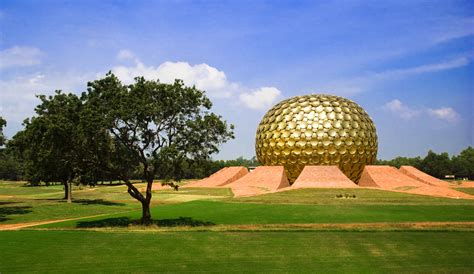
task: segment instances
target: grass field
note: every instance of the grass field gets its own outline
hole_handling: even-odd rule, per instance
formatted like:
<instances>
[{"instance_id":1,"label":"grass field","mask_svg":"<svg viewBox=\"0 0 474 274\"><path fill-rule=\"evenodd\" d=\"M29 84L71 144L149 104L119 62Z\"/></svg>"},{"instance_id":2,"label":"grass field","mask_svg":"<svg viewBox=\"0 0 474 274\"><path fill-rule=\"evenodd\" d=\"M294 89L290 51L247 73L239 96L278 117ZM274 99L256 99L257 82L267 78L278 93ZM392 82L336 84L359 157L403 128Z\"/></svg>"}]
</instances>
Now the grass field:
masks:
<instances>
[{"instance_id":1,"label":"grass field","mask_svg":"<svg viewBox=\"0 0 474 274\"><path fill-rule=\"evenodd\" d=\"M432 272L472 273L474 269L474 201L438 198L370 189L303 189L251 197L234 199L229 189L184 188L178 191L167 190L154 192L152 211L155 225L147 229L134 224L141 214L140 205L130 197L123 185L74 188L72 205L62 201L63 190L61 186L26 187L17 182L0 182L0 226L39 222L32 226L16 231L0 231L0 272L143 272L150 271L187 272L191 271L226 272ZM38 223L52 220L58 221L47 224Z\"/></svg>"},{"instance_id":2,"label":"grass field","mask_svg":"<svg viewBox=\"0 0 474 274\"><path fill-rule=\"evenodd\" d=\"M37 271L42 272L139 272L156 271L171 272L260 272L355 272L359 273L388 272L392 273L409 272L435 272L470 273L474 268L474 262L471 251L474 238L474 233L456 232L309 232L201 232L134 233L67 231L16 231L0 233L1 250L0 258L9 258L0 262L0 268L4 273Z\"/></svg>"}]
</instances>

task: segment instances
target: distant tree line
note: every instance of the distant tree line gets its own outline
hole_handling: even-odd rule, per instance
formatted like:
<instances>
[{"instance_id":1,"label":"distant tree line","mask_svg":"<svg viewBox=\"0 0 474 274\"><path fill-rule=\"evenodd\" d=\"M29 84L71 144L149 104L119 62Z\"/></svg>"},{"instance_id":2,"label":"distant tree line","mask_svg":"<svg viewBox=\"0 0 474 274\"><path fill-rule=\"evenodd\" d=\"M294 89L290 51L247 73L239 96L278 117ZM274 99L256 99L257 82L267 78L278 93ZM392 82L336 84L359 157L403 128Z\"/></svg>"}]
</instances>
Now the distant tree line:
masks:
<instances>
[{"instance_id":1,"label":"distant tree line","mask_svg":"<svg viewBox=\"0 0 474 274\"><path fill-rule=\"evenodd\" d=\"M451 157L446 152L438 154L430 150L424 158L418 157L408 158L410 157L398 157L391 160L377 160L376 165L390 165L398 168L403 165L408 165L413 166L426 173L438 178L443 178L447 175L454 175L458 178L469 178L470 180L474 179L474 147L469 146L458 154Z\"/></svg>"}]
</instances>

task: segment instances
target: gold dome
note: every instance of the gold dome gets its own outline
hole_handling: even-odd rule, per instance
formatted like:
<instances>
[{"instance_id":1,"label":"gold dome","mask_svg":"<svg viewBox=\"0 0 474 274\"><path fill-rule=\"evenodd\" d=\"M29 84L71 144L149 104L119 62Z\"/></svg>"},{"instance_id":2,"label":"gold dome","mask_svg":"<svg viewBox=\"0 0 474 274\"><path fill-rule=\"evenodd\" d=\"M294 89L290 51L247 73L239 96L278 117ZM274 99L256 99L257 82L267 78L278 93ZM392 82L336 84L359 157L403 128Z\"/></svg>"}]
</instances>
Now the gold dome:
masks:
<instances>
[{"instance_id":1,"label":"gold dome","mask_svg":"<svg viewBox=\"0 0 474 274\"><path fill-rule=\"evenodd\" d=\"M259 125L256 134L256 154L259 161L262 165L284 165L288 178L292 183L298 177L305 165L338 165L342 172L353 181L357 183L365 165L373 164L376 159L377 149L377 138L375 126L368 114L358 105L352 101L338 96L317 94L298 96L282 101L270 109L265 115Z\"/></svg>"}]
</instances>

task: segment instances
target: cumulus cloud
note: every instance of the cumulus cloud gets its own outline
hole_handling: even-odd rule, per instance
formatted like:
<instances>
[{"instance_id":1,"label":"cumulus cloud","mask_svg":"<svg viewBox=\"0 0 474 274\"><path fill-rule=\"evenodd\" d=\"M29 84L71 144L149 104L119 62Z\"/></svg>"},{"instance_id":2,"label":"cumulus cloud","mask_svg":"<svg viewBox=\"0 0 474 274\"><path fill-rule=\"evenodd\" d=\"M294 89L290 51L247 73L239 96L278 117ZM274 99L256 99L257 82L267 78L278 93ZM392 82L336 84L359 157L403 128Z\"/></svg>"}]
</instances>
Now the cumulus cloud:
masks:
<instances>
[{"instance_id":1,"label":"cumulus cloud","mask_svg":"<svg viewBox=\"0 0 474 274\"><path fill-rule=\"evenodd\" d=\"M442 108L434 109L429 109L427 110L429 114L430 115L438 119L447 121L453 123L459 121L460 117L460 116L455 110L450 107L440 107Z\"/></svg>"},{"instance_id":2,"label":"cumulus cloud","mask_svg":"<svg viewBox=\"0 0 474 274\"><path fill-rule=\"evenodd\" d=\"M43 54L41 50L37 48L33 47L26 47L17 46L6 49L0 51L0 69L3 69L13 67L21 67L32 66L37 65L41 63L41 58Z\"/></svg>"},{"instance_id":3,"label":"cumulus cloud","mask_svg":"<svg viewBox=\"0 0 474 274\"><path fill-rule=\"evenodd\" d=\"M156 67L143 64L134 53L128 50L123 50L118 53L117 58L124 61L133 59L134 63L128 66L116 66L111 70L125 83L133 83L135 76L143 76L147 79L158 79L162 82L172 83L177 79L182 79L186 85L194 85L201 90L205 90L210 97L217 98L225 98L228 102L240 104L251 109L257 110L270 105L282 94L276 87L264 87L253 90L234 82L229 81L225 73L217 68L204 64L192 65L186 62L165 62ZM105 72L78 73L74 72L39 72L8 78L0 78L0 109L2 114L9 122L9 128L17 129L24 119L34 114L34 108L39 102L35 95L40 94L51 95L57 88L67 92L80 92L85 90L87 81L104 77Z\"/></svg>"},{"instance_id":4,"label":"cumulus cloud","mask_svg":"<svg viewBox=\"0 0 474 274\"><path fill-rule=\"evenodd\" d=\"M434 118L452 123L459 122L460 116L453 108L449 107L443 107L434 109L430 108L423 108L416 110L407 106L397 99L395 99L387 103L382 107L386 110L402 118L403 119L408 120L420 115L428 115Z\"/></svg>"},{"instance_id":5,"label":"cumulus cloud","mask_svg":"<svg viewBox=\"0 0 474 274\"><path fill-rule=\"evenodd\" d=\"M204 90L211 98L230 98L237 95L239 102L245 106L252 109L261 109L265 106L271 105L281 95L281 91L274 87L263 87L253 90L247 88L237 83L228 80L226 74L222 71L205 63L193 65L186 62L165 62L157 66L150 66L146 65L139 60L134 53L128 50L121 50L118 55L118 59L123 60L133 59L136 63L131 66L117 66L112 69L113 73L122 81L128 84L133 83L135 77L142 76L148 79L158 79L164 83L172 83L177 79L183 80L186 85L194 85L199 89Z\"/></svg>"},{"instance_id":6,"label":"cumulus cloud","mask_svg":"<svg viewBox=\"0 0 474 274\"><path fill-rule=\"evenodd\" d=\"M173 83L177 79L183 80L186 85L194 85L199 89L204 90L212 97L230 97L232 93L237 91L240 89L239 85L228 81L224 72L217 69L204 63L202 64L192 65L186 62L165 62L156 67L152 66L147 66L137 60L135 66L118 66L113 68L112 70L114 74L125 83L132 83L134 78L138 76L143 76L147 79L158 79L164 83Z\"/></svg>"},{"instance_id":7,"label":"cumulus cloud","mask_svg":"<svg viewBox=\"0 0 474 274\"><path fill-rule=\"evenodd\" d=\"M412 109L405 105L399 100L395 99L391 101L386 103L383 107L390 112L391 112L400 117L403 119L408 120L420 114L420 111Z\"/></svg>"},{"instance_id":8,"label":"cumulus cloud","mask_svg":"<svg viewBox=\"0 0 474 274\"><path fill-rule=\"evenodd\" d=\"M252 109L261 110L266 109L272 105L281 95L281 91L274 87L263 87L253 91L240 94L239 99L244 105Z\"/></svg>"}]
</instances>

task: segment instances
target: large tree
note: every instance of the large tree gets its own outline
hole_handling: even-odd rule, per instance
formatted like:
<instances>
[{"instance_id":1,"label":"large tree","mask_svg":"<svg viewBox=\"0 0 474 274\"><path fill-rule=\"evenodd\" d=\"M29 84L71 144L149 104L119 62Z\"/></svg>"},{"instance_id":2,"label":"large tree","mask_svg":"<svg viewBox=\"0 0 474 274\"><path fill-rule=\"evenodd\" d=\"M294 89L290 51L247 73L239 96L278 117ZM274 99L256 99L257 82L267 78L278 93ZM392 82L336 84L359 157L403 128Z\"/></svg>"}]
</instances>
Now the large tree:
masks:
<instances>
[{"instance_id":1,"label":"large tree","mask_svg":"<svg viewBox=\"0 0 474 274\"><path fill-rule=\"evenodd\" d=\"M123 85L113 73L108 73L105 78L88 83L88 92L83 94L84 108L89 117L98 117L102 119L89 122L90 126L105 128L109 131L113 139L110 152L110 168L128 187L128 193L142 204L142 224L151 224L150 203L152 196L152 184L156 175L171 179L180 179L183 175L183 168L190 162L208 158L210 154L217 152L220 144L233 137L233 126L228 124L219 116L209 111L212 105L209 99L205 96L204 92L194 87L187 87L181 80L177 80L172 84L168 84L146 80L142 77L135 78L135 83L130 85ZM147 185L144 194L130 182L130 178L135 166L140 166Z\"/></svg>"},{"instance_id":2,"label":"large tree","mask_svg":"<svg viewBox=\"0 0 474 274\"><path fill-rule=\"evenodd\" d=\"M79 117L82 105L80 100L75 94L66 94L57 90L54 96L37 96L42 101L35 109L36 115L30 119L24 121L25 129L17 133L9 143L9 148L15 151L22 161L25 177L30 181L36 183L41 181L48 182L62 182L64 186L65 192L64 198L71 202L72 196L72 182L80 172L80 163L84 157L81 152L82 142L79 137L77 128L79 124Z\"/></svg>"}]
</instances>

